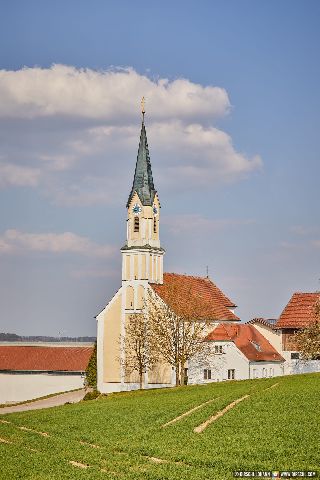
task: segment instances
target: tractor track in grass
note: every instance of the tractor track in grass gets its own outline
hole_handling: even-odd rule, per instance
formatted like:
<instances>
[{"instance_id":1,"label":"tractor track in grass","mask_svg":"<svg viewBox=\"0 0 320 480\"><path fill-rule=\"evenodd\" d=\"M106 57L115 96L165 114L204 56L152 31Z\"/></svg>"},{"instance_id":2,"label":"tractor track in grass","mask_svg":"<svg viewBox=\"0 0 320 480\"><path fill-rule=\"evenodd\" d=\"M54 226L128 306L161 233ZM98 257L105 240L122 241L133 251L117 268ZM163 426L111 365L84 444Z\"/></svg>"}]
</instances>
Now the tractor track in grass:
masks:
<instances>
[{"instance_id":1,"label":"tractor track in grass","mask_svg":"<svg viewBox=\"0 0 320 480\"><path fill-rule=\"evenodd\" d=\"M14 443L9 440L2 437L0 437L0 443L10 444Z\"/></svg>"},{"instance_id":2,"label":"tractor track in grass","mask_svg":"<svg viewBox=\"0 0 320 480\"><path fill-rule=\"evenodd\" d=\"M273 388L279 385L279 382L276 383L264 389L259 391L252 394L247 394L235 400L229 404L223 409L219 411L207 419L206 421L194 428L193 432L198 434L203 432L208 426L223 416L230 410L240 403L256 393L261 393Z\"/></svg>"},{"instance_id":3,"label":"tractor track in grass","mask_svg":"<svg viewBox=\"0 0 320 480\"><path fill-rule=\"evenodd\" d=\"M79 468L86 469L90 467L90 465L81 463L82 462L78 462L76 461L70 460L69 463L70 464L74 466Z\"/></svg>"},{"instance_id":4,"label":"tractor track in grass","mask_svg":"<svg viewBox=\"0 0 320 480\"><path fill-rule=\"evenodd\" d=\"M23 431L34 433L35 433L41 436L45 437L49 437L50 435L46 432L40 432L35 430L28 427L22 426L20 426L16 427Z\"/></svg>"},{"instance_id":5,"label":"tractor track in grass","mask_svg":"<svg viewBox=\"0 0 320 480\"><path fill-rule=\"evenodd\" d=\"M106 450L106 454L125 455L130 459L132 456L132 465L128 467L133 470L137 467L140 472L142 468L148 470L151 466L151 464L158 465L168 464L178 466L189 467L192 465L182 462L150 455L144 455L138 452L132 453L110 449L106 446L102 446L82 440L72 439L73 443L92 449ZM123 473L120 471L116 472L111 464L109 469L108 466L99 464L99 462L87 462L77 459L72 459L60 459L66 462L72 467L85 470L88 469L96 469L102 473L105 473L116 477L123 478ZM28 452L48 455L48 452L40 449L31 447L25 444L25 436L20 436L14 440L2 436L0 439L0 445L8 445L22 448ZM35 433L43 437L47 437L50 439L59 439L59 435L52 435L46 432L40 432L37 430L24 426L17 425L11 422L3 420L0 420L0 422L23 432L30 433ZM134 464L138 459L138 465ZM108 462L107 458L102 461ZM144 463L147 459L148 463Z\"/></svg>"},{"instance_id":6,"label":"tractor track in grass","mask_svg":"<svg viewBox=\"0 0 320 480\"><path fill-rule=\"evenodd\" d=\"M241 402L250 396L251 395L247 394L235 400L229 404L223 409L218 412L214 415L198 426L193 429L194 433L201 433L212 423L216 420L221 417L239 403Z\"/></svg>"},{"instance_id":7,"label":"tractor track in grass","mask_svg":"<svg viewBox=\"0 0 320 480\"><path fill-rule=\"evenodd\" d=\"M199 409L213 402L221 397L220 396L209 400L187 411L175 418L166 423L161 426L163 428L175 423L184 418L190 415Z\"/></svg>"}]
</instances>

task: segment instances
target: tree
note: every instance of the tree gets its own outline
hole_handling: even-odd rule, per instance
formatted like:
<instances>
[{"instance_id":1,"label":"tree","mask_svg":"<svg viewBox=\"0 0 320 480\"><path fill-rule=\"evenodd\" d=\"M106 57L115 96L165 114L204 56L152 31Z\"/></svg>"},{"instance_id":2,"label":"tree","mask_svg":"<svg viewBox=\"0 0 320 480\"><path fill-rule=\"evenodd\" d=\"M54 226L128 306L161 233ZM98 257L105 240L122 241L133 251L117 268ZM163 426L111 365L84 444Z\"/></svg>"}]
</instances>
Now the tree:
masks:
<instances>
[{"instance_id":1,"label":"tree","mask_svg":"<svg viewBox=\"0 0 320 480\"><path fill-rule=\"evenodd\" d=\"M97 387L97 343L95 342L93 351L89 360L86 370L86 378L85 382L87 386L92 387L95 391Z\"/></svg>"},{"instance_id":2,"label":"tree","mask_svg":"<svg viewBox=\"0 0 320 480\"><path fill-rule=\"evenodd\" d=\"M134 371L138 373L140 389L143 389L143 380L144 374L156 363L155 351L151 348L153 344L151 339L152 333L150 330L150 325L148 321L148 317L145 310L141 313L137 313L130 316L125 328L125 332L124 336L120 336L121 349L124 349L124 355L120 357L120 362L126 374L130 374Z\"/></svg>"},{"instance_id":3,"label":"tree","mask_svg":"<svg viewBox=\"0 0 320 480\"><path fill-rule=\"evenodd\" d=\"M185 366L188 360L195 356L200 360L202 358L208 358L210 354L208 343L204 341L207 331L208 323L203 320L199 320L199 315L200 307L203 311L203 299L189 291L188 294L188 302L182 305L178 289L173 286L168 289L165 302L151 291L148 293L145 308L148 313L148 320L150 327L150 346L157 358L165 361L175 368L176 378L176 385L184 384L185 376Z\"/></svg>"},{"instance_id":4,"label":"tree","mask_svg":"<svg viewBox=\"0 0 320 480\"><path fill-rule=\"evenodd\" d=\"M312 317L312 321L309 326L302 330L296 332L293 339L297 349L300 353L300 359L305 360L320 359L320 295L315 304L313 313Z\"/></svg>"}]
</instances>

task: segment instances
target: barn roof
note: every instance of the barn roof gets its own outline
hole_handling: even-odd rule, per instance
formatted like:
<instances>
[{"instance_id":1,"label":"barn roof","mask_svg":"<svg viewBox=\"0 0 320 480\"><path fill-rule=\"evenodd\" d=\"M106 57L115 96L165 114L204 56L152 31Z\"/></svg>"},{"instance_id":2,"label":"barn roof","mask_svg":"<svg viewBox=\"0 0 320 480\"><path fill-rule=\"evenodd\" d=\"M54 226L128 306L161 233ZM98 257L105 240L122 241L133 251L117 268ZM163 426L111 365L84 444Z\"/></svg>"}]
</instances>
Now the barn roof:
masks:
<instances>
[{"instance_id":1,"label":"barn roof","mask_svg":"<svg viewBox=\"0 0 320 480\"><path fill-rule=\"evenodd\" d=\"M197 314L195 319L212 320L222 320L239 321L239 319L230 309L236 306L208 277L198 277L183 275L172 273L164 273L163 284L150 284L153 289L172 309L176 314L187 317L192 307L192 297L197 307Z\"/></svg>"},{"instance_id":2,"label":"barn roof","mask_svg":"<svg viewBox=\"0 0 320 480\"><path fill-rule=\"evenodd\" d=\"M207 341L232 341L236 346L246 357L249 361L277 361L281 362L285 360L262 334L252 325L248 324L224 324L220 323L206 338Z\"/></svg>"},{"instance_id":3,"label":"barn roof","mask_svg":"<svg viewBox=\"0 0 320 480\"><path fill-rule=\"evenodd\" d=\"M315 311L315 305L320 296L320 294L316 292L312 293L295 292L281 314L274 328L304 328L308 326L316 320Z\"/></svg>"},{"instance_id":4,"label":"barn roof","mask_svg":"<svg viewBox=\"0 0 320 480\"><path fill-rule=\"evenodd\" d=\"M93 347L86 347L34 346L22 346L0 345L0 371L4 371L8 370L13 371L74 371L81 372L85 371L91 355L93 351Z\"/></svg>"}]
</instances>

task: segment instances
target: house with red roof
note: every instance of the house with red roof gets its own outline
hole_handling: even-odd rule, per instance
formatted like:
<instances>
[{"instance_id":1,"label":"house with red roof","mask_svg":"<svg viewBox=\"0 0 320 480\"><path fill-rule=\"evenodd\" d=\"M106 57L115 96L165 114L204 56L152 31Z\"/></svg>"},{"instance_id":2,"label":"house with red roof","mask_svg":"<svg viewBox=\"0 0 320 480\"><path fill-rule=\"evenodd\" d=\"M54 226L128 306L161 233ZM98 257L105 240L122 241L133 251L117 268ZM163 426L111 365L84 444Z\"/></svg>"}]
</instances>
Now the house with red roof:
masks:
<instances>
[{"instance_id":1,"label":"house with red roof","mask_svg":"<svg viewBox=\"0 0 320 480\"><path fill-rule=\"evenodd\" d=\"M163 272L163 259L165 252L160 243L160 200L154 185L143 111L140 139L132 188L127 202L126 243L121 249L122 259L122 282L118 291L97 316L97 364L98 390L103 393L139 388L139 379L136 373L127 374L123 365L125 358L125 335L127 322L133 314L141 313L145 307L145 300L150 293L160 302L164 302L178 315L185 316L190 308L190 297L197 298L197 312L193 321L208 323L208 333L217 323L224 322L233 324L241 321L235 313L236 305L224 294L212 280L206 277L200 277ZM147 373L144 378L144 388L169 387L175 383L175 373L170 365L162 364Z\"/></svg>"},{"instance_id":2,"label":"house with red roof","mask_svg":"<svg viewBox=\"0 0 320 480\"><path fill-rule=\"evenodd\" d=\"M93 352L93 345L54 343L49 344L45 343L21 343L1 342L0 347L0 403L10 403L30 400L51 394L77 389L84 387L85 372L90 358Z\"/></svg>"},{"instance_id":3,"label":"house with red roof","mask_svg":"<svg viewBox=\"0 0 320 480\"><path fill-rule=\"evenodd\" d=\"M217 327L206 336L205 340L208 344L210 352L205 359L195 358L189 362L188 383L195 384L231 380L240 380L254 378L268 378L283 375L285 360L275 348L257 328L251 324L237 324L219 323Z\"/></svg>"},{"instance_id":4,"label":"house with red roof","mask_svg":"<svg viewBox=\"0 0 320 480\"><path fill-rule=\"evenodd\" d=\"M316 319L315 307L320 297L319 292L308 293L296 292L292 296L288 303L281 314L275 326L275 330L281 333L281 348L282 354L286 360L285 367L285 374L316 372L320 371L320 360L301 361L299 358L299 352L294 341L294 334L300 330L310 326Z\"/></svg>"}]
</instances>

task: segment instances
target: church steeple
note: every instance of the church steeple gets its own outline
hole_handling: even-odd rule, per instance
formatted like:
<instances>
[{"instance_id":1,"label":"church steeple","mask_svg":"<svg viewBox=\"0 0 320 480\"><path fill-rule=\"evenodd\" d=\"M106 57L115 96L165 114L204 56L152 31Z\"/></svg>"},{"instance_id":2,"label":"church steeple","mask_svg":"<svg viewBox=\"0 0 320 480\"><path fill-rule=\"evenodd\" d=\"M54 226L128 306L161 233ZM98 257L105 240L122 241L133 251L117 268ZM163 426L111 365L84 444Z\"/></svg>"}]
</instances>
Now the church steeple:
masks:
<instances>
[{"instance_id":1,"label":"church steeple","mask_svg":"<svg viewBox=\"0 0 320 480\"><path fill-rule=\"evenodd\" d=\"M155 189L152 174L150 158L144 121L144 98L142 104L142 121L139 146L132 188L127 203L127 239L126 243L121 250L123 257L123 269L122 278L124 282L140 281L155 283L162 283L163 279L163 257L164 251L160 244L160 238L159 234L160 224L160 204L158 195Z\"/></svg>"},{"instance_id":2,"label":"church steeple","mask_svg":"<svg viewBox=\"0 0 320 480\"><path fill-rule=\"evenodd\" d=\"M139 146L134 177L133 184L126 206L128 208L135 192L137 193L143 206L152 206L156 192L154 185L152 173L150 157L144 120L144 111L142 111L143 116L141 129Z\"/></svg>"}]
</instances>

